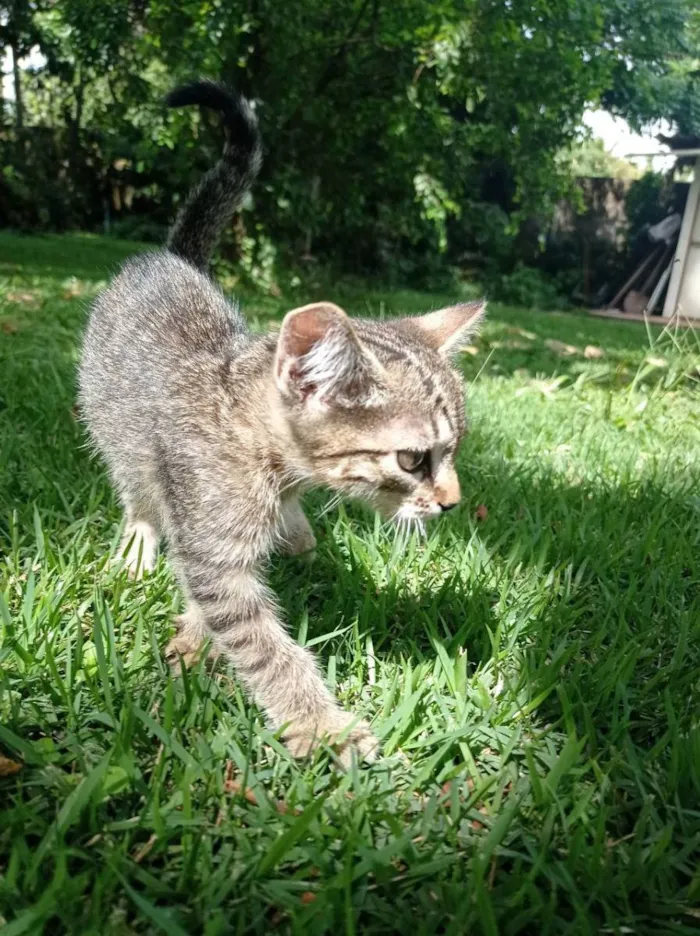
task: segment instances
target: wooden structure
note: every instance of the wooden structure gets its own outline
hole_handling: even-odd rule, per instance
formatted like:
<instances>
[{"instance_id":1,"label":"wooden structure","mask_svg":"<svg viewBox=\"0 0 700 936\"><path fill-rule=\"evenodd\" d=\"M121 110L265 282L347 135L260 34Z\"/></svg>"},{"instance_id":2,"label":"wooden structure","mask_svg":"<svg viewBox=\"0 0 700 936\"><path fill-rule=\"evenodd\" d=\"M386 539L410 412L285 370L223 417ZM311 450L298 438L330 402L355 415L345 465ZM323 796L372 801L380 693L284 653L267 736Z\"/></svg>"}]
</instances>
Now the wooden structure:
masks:
<instances>
[{"instance_id":1,"label":"wooden structure","mask_svg":"<svg viewBox=\"0 0 700 936\"><path fill-rule=\"evenodd\" d=\"M700 147L689 149L677 149L672 152L675 157L695 157L694 177L688 195L671 272L670 281L663 310L663 318L668 319L674 316L690 319L700 319Z\"/></svg>"},{"instance_id":2,"label":"wooden structure","mask_svg":"<svg viewBox=\"0 0 700 936\"><path fill-rule=\"evenodd\" d=\"M642 154L628 154L628 159L637 156L674 156L684 165L694 167L694 177L689 189L682 220L678 214L667 216L649 229L649 239L656 245L618 291L607 307L592 313L622 320L644 321L665 325L672 322L700 328L700 137L670 138L659 135L658 139L670 148L670 153ZM666 295L661 315L655 314L665 291Z\"/></svg>"}]
</instances>

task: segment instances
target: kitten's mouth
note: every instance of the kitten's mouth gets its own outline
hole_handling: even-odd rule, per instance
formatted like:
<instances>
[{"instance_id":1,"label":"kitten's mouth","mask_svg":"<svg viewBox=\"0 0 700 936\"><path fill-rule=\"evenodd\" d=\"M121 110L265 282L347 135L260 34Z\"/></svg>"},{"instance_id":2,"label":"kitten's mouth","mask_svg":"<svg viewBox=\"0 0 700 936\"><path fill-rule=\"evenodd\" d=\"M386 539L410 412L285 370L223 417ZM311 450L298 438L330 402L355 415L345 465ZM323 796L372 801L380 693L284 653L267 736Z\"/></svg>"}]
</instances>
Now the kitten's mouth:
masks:
<instances>
[{"instance_id":1,"label":"kitten's mouth","mask_svg":"<svg viewBox=\"0 0 700 936\"><path fill-rule=\"evenodd\" d=\"M425 522L434 520L441 516L444 511L438 503L432 503L424 502L420 504L413 502L405 502L399 497L388 495L382 492L378 495L375 491L375 496L368 500L389 525L399 526L406 529L417 528L424 528Z\"/></svg>"},{"instance_id":2,"label":"kitten's mouth","mask_svg":"<svg viewBox=\"0 0 700 936\"><path fill-rule=\"evenodd\" d=\"M416 507L412 505L401 507L397 513L397 516L410 520L415 519L427 520L439 517L443 512L441 507L437 504L425 507Z\"/></svg>"},{"instance_id":3,"label":"kitten's mouth","mask_svg":"<svg viewBox=\"0 0 700 936\"><path fill-rule=\"evenodd\" d=\"M404 505L395 512L392 519L395 524L400 531L410 532L412 530L417 530L422 534L426 533L425 522L436 519L441 515L442 511L438 505L428 508L419 508L412 505Z\"/></svg>"}]
</instances>

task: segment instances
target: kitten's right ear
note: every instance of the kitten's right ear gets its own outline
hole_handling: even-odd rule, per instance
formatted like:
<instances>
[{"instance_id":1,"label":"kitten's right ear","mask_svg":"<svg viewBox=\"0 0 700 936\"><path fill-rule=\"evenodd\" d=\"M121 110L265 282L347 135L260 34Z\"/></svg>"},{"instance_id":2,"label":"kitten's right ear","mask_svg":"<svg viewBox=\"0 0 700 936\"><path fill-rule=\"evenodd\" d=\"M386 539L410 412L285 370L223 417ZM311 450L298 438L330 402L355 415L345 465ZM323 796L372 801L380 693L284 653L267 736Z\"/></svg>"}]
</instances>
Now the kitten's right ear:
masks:
<instances>
[{"instance_id":1,"label":"kitten's right ear","mask_svg":"<svg viewBox=\"0 0 700 936\"><path fill-rule=\"evenodd\" d=\"M485 316L487 302L483 299L475 301L461 303L423 315L401 320L400 325L418 332L423 341L437 350L444 356L449 357L465 345L479 328Z\"/></svg>"},{"instance_id":2,"label":"kitten's right ear","mask_svg":"<svg viewBox=\"0 0 700 936\"><path fill-rule=\"evenodd\" d=\"M378 364L360 343L348 317L341 308L329 301L307 305L289 312L283 321L278 341L275 365L275 376L278 388L286 398L303 402L313 402L321 405L333 403L343 406L359 405L368 401L376 387Z\"/></svg>"}]
</instances>

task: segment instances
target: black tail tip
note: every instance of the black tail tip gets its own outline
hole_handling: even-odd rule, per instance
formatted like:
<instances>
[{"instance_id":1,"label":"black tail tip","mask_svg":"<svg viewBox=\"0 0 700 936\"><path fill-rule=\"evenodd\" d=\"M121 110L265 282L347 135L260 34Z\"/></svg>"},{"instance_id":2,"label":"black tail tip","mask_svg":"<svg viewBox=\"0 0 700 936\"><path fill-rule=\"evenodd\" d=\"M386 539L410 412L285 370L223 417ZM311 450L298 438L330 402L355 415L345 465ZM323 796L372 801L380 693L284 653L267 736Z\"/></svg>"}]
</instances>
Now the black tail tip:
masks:
<instances>
[{"instance_id":1,"label":"black tail tip","mask_svg":"<svg viewBox=\"0 0 700 936\"><path fill-rule=\"evenodd\" d=\"M164 99L167 107L176 107L196 105L205 107L225 113L238 110L240 106L241 96L220 83L207 79L200 79L178 87L169 92Z\"/></svg>"}]
</instances>

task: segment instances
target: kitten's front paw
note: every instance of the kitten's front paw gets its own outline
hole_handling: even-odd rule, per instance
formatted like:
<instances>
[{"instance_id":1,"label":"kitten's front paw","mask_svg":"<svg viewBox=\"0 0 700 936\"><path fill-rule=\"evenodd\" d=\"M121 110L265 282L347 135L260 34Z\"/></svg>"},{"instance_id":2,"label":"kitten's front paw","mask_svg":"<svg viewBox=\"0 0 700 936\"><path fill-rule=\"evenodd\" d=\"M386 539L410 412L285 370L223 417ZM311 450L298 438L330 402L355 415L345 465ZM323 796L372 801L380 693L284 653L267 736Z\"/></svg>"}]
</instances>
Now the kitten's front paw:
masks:
<instances>
[{"instance_id":1,"label":"kitten's front paw","mask_svg":"<svg viewBox=\"0 0 700 936\"><path fill-rule=\"evenodd\" d=\"M116 556L110 560L110 564L120 571L126 571L129 578L136 580L140 579L155 569L157 556L158 535L155 530L149 523L139 522L127 526Z\"/></svg>"},{"instance_id":2,"label":"kitten's front paw","mask_svg":"<svg viewBox=\"0 0 700 936\"><path fill-rule=\"evenodd\" d=\"M370 726L350 713L336 710L315 720L297 720L290 725L282 739L293 757L302 758L307 756L322 743L327 743L336 750L341 766L347 770L351 764L354 751L358 761L375 762L379 752L379 742L372 732Z\"/></svg>"},{"instance_id":3,"label":"kitten's front paw","mask_svg":"<svg viewBox=\"0 0 700 936\"><path fill-rule=\"evenodd\" d=\"M165 649L165 659L173 671L179 672L179 662L181 658L186 668L189 669L197 663L201 655L201 643L195 643L188 637L177 634L170 640Z\"/></svg>"},{"instance_id":4,"label":"kitten's front paw","mask_svg":"<svg viewBox=\"0 0 700 936\"><path fill-rule=\"evenodd\" d=\"M290 556L304 556L309 559L314 558L317 541L312 529L308 528L294 531L294 535L290 534L288 538L283 539L280 546L280 551L281 555Z\"/></svg>"},{"instance_id":5,"label":"kitten's front paw","mask_svg":"<svg viewBox=\"0 0 700 936\"><path fill-rule=\"evenodd\" d=\"M123 553L119 552L115 555L110 556L105 567L116 574L126 574L132 581L138 581L144 578L154 570L156 564L155 555L144 555L142 551L137 548L130 547Z\"/></svg>"}]
</instances>

